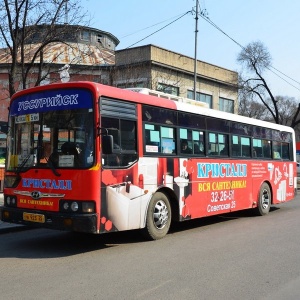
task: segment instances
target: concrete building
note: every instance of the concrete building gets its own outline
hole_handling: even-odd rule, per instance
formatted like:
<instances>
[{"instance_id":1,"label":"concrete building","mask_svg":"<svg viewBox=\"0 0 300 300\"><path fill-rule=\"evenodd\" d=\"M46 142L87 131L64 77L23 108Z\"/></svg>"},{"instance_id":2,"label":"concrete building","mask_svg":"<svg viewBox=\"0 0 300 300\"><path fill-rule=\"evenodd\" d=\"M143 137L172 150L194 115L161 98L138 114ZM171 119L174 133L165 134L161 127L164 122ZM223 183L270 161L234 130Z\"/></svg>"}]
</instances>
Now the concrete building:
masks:
<instances>
[{"instance_id":1,"label":"concrete building","mask_svg":"<svg viewBox=\"0 0 300 300\"><path fill-rule=\"evenodd\" d=\"M190 57L153 45L146 45L129 49L119 50L115 52L115 64L112 79L108 84L123 88L136 87L143 87L164 92L178 96L194 99L194 59ZM210 108L229 112L233 113L237 113L238 107L238 91L237 87L238 79L238 73L224 68L197 60L196 100L203 101L209 104Z\"/></svg>"}]
</instances>

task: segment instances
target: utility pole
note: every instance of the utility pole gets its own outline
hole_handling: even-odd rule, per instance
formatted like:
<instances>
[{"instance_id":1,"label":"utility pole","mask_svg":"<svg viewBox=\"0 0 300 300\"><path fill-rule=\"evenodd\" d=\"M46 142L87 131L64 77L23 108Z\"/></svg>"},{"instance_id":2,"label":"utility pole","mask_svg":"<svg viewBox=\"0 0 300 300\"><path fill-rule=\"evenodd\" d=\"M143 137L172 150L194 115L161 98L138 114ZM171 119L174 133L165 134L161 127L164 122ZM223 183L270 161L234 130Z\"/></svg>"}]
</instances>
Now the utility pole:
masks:
<instances>
[{"instance_id":1,"label":"utility pole","mask_svg":"<svg viewBox=\"0 0 300 300\"><path fill-rule=\"evenodd\" d=\"M69 24L68 23L68 0L65 0L65 25Z\"/></svg>"},{"instance_id":2,"label":"utility pole","mask_svg":"<svg viewBox=\"0 0 300 300\"><path fill-rule=\"evenodd\" d=\"M196 0L196 8L195 25L195 45L194 62L194 100L196 100L196 92L197 74L197 44L198 26L198 1L200 0Z\"/></svg>"}]
</instances>

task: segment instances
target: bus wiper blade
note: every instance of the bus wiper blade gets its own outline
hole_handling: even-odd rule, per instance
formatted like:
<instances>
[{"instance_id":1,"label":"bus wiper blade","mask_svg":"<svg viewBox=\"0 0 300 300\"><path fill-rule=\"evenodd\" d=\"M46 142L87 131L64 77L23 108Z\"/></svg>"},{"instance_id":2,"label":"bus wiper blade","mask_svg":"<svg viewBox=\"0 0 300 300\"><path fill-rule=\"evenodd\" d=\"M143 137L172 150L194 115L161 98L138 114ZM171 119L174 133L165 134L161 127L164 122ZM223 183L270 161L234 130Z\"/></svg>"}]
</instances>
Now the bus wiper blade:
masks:
<instances>
[{"instance_id":1,"label":"bus wiper blade","mask_svg":"<svg viewBox=\"0 0 300 300\"><path fill-rule=\"evenodd\" d=\"M58 176L62 176L61 175L56 169L51 159L51 155L50 157L45 156L46 162L47 160L47 165L49 166L52 171L54 175Z\"/></svg>"},{"instance_id":2,"label":"bus wiper blade","mask_svg":"<svg viewBox=\"0 0 300 300\"><path fill-rule=\"evenodd\" d=\"M25 168L24 167L28 161L32 154L29 154L22 162L20 165L20 166L17 167L16 173L18 174L22 172L24 172L29 169L29 167Z\"/></svg>"}]
</instances>

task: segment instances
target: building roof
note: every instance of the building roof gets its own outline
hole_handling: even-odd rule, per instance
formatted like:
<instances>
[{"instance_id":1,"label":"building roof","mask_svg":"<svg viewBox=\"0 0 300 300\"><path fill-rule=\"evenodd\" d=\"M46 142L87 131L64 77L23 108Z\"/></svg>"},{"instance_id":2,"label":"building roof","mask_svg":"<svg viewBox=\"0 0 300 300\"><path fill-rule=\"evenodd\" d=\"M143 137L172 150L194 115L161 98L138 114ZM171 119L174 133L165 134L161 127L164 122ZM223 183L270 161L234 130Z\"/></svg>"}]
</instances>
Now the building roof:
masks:
<instances>
[{"instance_id":1,"label":"building roof","mask_svg":"<svg viewBox=\"0 0 300 300\"><path fill-rule=\"evenodd\" d=\"M79 43L70 43L66 44L62 43L52 43L45 47L43 56L45 63L64 64L89 65L113 65L115 62L115 55L113 50L107 49L100 46L83 44ZM33 56L41 45L41 43L31 44L25 45L25 51L27 59L26 63L30 62ZM11 56L7 48L3 49L0 49L0 64L7 64L11 63ZM39 57L38 56L34 62L39 63ZM20 62L20 56L19 59Z\"/></svg>"}]
</instances>

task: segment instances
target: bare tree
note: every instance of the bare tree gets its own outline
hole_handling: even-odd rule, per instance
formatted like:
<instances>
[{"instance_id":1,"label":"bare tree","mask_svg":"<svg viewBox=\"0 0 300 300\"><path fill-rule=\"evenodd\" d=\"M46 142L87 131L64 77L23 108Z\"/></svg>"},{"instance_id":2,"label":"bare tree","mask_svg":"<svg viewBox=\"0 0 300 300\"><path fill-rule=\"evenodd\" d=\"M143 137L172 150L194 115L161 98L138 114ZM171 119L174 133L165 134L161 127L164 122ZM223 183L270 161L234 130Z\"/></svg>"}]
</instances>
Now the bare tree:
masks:
<instances>
[{"instance_id":1,"label":"bare tree","mask_svg":"<svg viewBox=\"0 0 300 300\"><path fill-rule=\"evenodd\" d=\"M251 98L246 96L239 96L239 104L238 111L239 115L241 115L256 119L260 119L264 120L268 119L268 115L266 107L262 104Z\"/></svg>"},{"instance_id":2,"label":"bare tree","mask_svg":"<svg viewBox=\"0 0 300 300\"><path fill-rule=\"evenodd\" d=\"M240 80L242 91L243 89L243 95L252 99L257 98L260 100L267 110L271 120L278 124L285 124L295 128L300 122L299 114L300 112L300 104L297 105L293 98L278 96L274 96L263 75L263 72L271 66L271 56L268 50L261 41L257 41L249 44L240 52L237 58L237 61L244 65L249 73L249 77ZM294 108L287 110L287 109L292 107Z\"/></svg>"},{"instance_id":3,"label":"bare tree","mask_svg":"<svg viewBox=\"0 0 300 300\"><path fill-rule=\"evenodd\" d=\"M33 85L38 85L49 75L51 61L44 56L49 53L50 45L57 43L62 43L66 44L69 39L65 38L71 34L75 34L79 29L79 25L85 18L83 11L78 4L78 0L2 0L0 4L0 44L2 57L6 57L8 72L8 78L9 84L8 88L10 97L14 93L19 89L23 89ZM55 56L51 58L55 61Z\"/></svg>"},{"instance_id":4,"label":"bare tree","mask_svg":"<svg viewBox=\"0 0 300 300\"><path fill-rule=\"evenodd\" d=\"M279 123L283 125L292 126L293 124L293 119L297 110L298 105L295 99L296 98L291 97L275 96L275 99L278 107ZM271 102L269 98L266 103Z\"/></svg>"}]
</instances>

